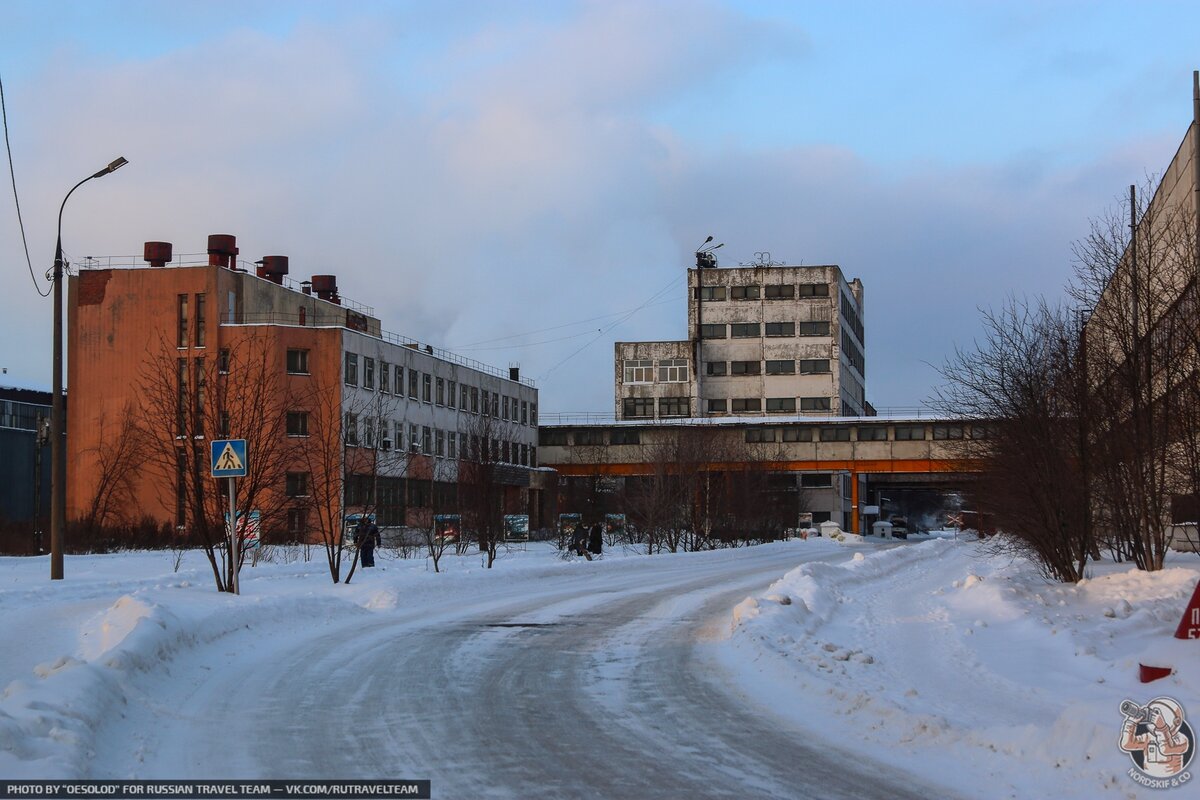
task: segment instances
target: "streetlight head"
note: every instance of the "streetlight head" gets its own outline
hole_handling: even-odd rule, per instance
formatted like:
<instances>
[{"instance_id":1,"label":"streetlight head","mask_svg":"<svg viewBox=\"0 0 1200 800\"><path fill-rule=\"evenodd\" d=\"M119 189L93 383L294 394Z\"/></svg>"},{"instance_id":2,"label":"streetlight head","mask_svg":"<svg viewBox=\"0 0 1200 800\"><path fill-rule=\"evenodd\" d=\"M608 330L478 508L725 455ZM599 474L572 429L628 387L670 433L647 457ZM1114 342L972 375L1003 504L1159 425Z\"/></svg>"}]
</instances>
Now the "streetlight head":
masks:
<instances>
[{"instance_id":1,"label":"streetlight head","mask_svg":"<svg viewBox=\"0 0 1200 800\"><path fill-rule=\"evenodd\" d=\"M92 176L94 178L101 177L115 171L129 162L122 156L111 162L103 169Z\"/></svg>"}]
</instances>

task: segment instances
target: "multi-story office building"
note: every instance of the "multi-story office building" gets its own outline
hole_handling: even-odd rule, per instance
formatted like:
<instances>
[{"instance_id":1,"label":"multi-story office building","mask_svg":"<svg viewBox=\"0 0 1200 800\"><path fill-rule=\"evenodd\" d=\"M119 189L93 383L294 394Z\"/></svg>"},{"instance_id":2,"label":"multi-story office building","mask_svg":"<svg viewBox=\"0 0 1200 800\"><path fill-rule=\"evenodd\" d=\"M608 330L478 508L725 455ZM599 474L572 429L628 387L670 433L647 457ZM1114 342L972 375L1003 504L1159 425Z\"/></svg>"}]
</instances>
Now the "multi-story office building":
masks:
<instances>
[{"instance_id":1,"label":"multi-story office building","mask_svg":"<svg viewBox=\"0 0 1200 800\"><path fill-rule=\"evenodd\" d=\"M146 462L127 479L139 507L133 512L182 527L190 522L184 472L207 458L207 439L257 437L281 438L285 448L265 439L258 450L277 454L270 491L283 498L274 526L309 536L319 470L339 485L327 502L340 504L339 513L374 511L383 525L428 525L433 513L454 513L462 463L489 463L489 474L504 484L502 505L508 514L536 510L538 392L516 369L500 370L383 330L372 309L340 297L335 276L317 275L298 285L287 278L288 258L271 255L252 265L238 260L234 236L210 236L207 255L172 257L169 243L146 243L144 266L119 259L91 259L69 283L68 518L79 518L113 466L106 458L130 414L138 416L136 428L150 437L137 456ZM155 449L173 439L179 455L179 474L172 479ZM315 451L325 452L334 462L313 468Z\"/></svg>"},{"instance_id":2,"label":"multi-story office building","mask_svg":"<svg viewBox=\"0 0 1200 800\"><path fill-rule=\"evenodd\" d=\"M661 419L674 417L808 415L857 417L873 413L865 398L863 285L858 278L847 282L838 266L745 266L720 269L708 253L698 253L698 267L688 271L688 340L655 342L617 342L615 346L615 402L617 419Z\"/></svg>"}]
</instances>

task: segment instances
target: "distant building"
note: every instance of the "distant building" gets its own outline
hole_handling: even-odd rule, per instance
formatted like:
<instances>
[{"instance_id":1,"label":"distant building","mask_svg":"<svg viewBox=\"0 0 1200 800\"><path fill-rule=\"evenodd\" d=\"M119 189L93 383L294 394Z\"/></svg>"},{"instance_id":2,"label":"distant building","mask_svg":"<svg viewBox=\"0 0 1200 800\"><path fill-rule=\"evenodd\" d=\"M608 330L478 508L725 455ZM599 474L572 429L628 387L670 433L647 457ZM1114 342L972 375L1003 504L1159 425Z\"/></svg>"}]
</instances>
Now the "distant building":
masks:
<instances>
[{"instance_id":1,"label":"distant building","mask_svg":"<svg viewBox=\"0 0 1200 800\"><path fill-rule=\"evenodd\" d=\"M688 272L688 340L615 343L615 402L617 419L636 420L722 416L811 416L856 417L874 414L865 396L865 345L863 287L859 278L847 282L838 266L745 266L721 269L707 253L698 253L698 267Z\"/></svg>"},{"instance_id":2,"label":"distant building","mask_svg":"<svg viewBox=\"0 0 1200 800\"><path fill-rule=\"evenodd\" d=\"M146 243L145 265L94 259L69 280L69 301L68 520L81 516L102 479L103 453L113 454L123 421L131 412L176 442L179 470L163 468L161 455L142 464L136 475L137 512L180 527L190 523L185 470L200 469L207 475L208 440L264 435L260 430L232 429L228 407L248 400L271 408L262 425L276 425L291 454L275 468L271 491L287 499L273 526L300 537L311 536L315 474L300 456L320 444L335 455L336 463L325 468L333 480L344 481L340 513L374 512L382 526L429 526L433 513L453 513L461 463L496 463L506 514L539 508L537 458L538 391L516 368L500 370L383 330L374 310L341 297L334 275L317 275L299 285L288 278L288 258L272 255L252 264L238 260L234 236L210 235L207 255L172 257L170 243ZM169 412L146 416L157 391ZM264 376L246 366L261 356L269 366ZM329 422L317 424L323 410Z\"/></svg>"},{"instance_id":3,"label":"distant building","mask_svg":"<svg viewBox=\"0 0 1200 800\"><path fill-rule=\"evenodd\" d=\"M45 433L39 438L38 431L49 423L52 393L22 389L0 387L0 468L0 523L30 523L31 535L39 521L48 526L50 493L50 446Z\"/></svg>"}]
</instances>

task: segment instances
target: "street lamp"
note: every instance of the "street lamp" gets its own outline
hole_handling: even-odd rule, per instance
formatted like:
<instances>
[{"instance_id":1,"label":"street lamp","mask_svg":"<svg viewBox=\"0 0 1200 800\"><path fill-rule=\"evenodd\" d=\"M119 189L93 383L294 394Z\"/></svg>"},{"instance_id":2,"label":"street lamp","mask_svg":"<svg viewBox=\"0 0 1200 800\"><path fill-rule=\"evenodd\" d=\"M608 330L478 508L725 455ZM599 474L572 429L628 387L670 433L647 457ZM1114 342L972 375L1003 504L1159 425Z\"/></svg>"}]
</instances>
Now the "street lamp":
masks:
<instances>
[{"instance_id":1,"label":"street lamp","mask_svg":"<svg viewBox=\"0 0 1200 800\"><path fill-rule=\"evenodd\" d=\"M66 468L63 435L65 427L62 387L63 380L62 369L63 352L62 331L62 303L63 259L61 234L63 209L71 194L84 183L92 179L102 177L118 169L128 163L124 157L119 157L104 168L76 184L67 194L60 207L53 277L54 289L53 306L53 375L51 421L50 427L52 468L50 545L51 549L51 580L60 580L64 578L63 559L63 540L66 513L65 486Z\"/></svg>"}]
</instances>

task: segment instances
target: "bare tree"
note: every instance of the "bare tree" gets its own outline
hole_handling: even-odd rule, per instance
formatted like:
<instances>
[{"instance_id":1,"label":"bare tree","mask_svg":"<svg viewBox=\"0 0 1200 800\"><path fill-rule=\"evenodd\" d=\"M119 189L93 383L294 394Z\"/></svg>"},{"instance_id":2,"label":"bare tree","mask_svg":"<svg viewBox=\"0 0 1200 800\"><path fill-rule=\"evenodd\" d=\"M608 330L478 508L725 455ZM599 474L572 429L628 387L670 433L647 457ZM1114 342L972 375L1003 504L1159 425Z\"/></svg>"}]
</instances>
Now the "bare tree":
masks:
<instances>
[{"instance_id":1,"label":"bare tree","mask_svg":"<svg viewBox=\"0 0 1200 800\"><path fill-rule=\"evenodd\" d=\"M135 488L141 465L146 456L146 438L138 422L137 408L130 402L121 411L115 426L103 411L96 417L97 445L84 453L95 459L96 483L92 490L90 502L80 521L90 532L105 527L129 522L136 507Z\"/></svg>"},{"instance_id":2,"label":"bare tree","mask_svg":"<svg viewBox=\"0 0 1200 800\"><path fill-rule=\"evenodd\" d=\"M464 520L464 527L473 532L481 551L485 553L487 567L492 568L504 535L503 517L507 510L506 501L516 483L516 474L523 469L515 455L519 430L515 424L494 416L481 416L473 420L471 427L463 433L465 456L458 464L458 497Z\"/></svg>"},{"instance_id":3,"label":"bare tree","mask_svg":"<svg viewBox=\"0 0 1200 800\"><path fill-rule=\"evenodd\" d=\"M162 487L174 487L175 511L205 550L218 591L232 591L235 565L226 537L227 497L223 496L224 483L211 478L209 440L219 438L245 438L249 461L247 477L238 479L238 508L259 510L263 530L277 526L286 506L284 485L288 454L286 431L288 402L283 383L284 363L279 363L269 338L248 330L234 345L224 349L217 359L202 357L188 358L163 338L143 365L139 384L142 398L140 422L149 468L158 475Z\"/></svg>"}]
</instances>

